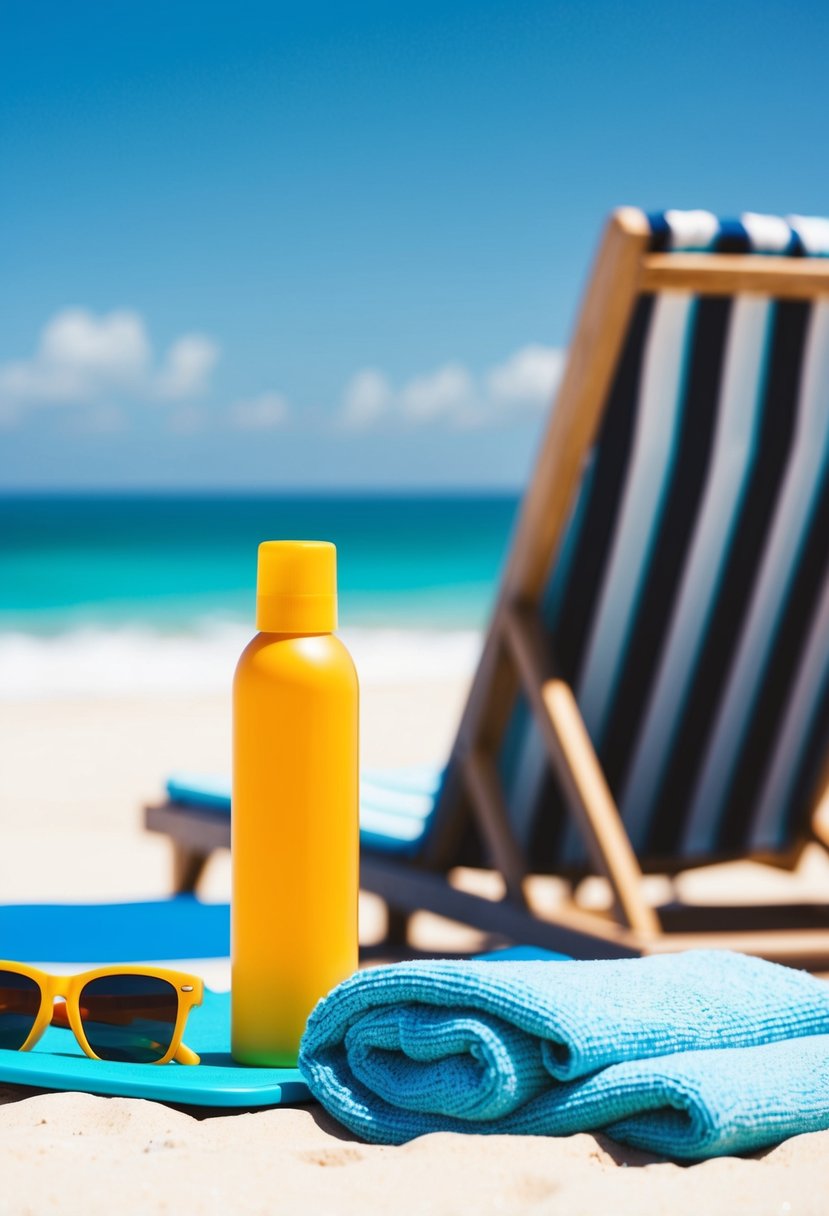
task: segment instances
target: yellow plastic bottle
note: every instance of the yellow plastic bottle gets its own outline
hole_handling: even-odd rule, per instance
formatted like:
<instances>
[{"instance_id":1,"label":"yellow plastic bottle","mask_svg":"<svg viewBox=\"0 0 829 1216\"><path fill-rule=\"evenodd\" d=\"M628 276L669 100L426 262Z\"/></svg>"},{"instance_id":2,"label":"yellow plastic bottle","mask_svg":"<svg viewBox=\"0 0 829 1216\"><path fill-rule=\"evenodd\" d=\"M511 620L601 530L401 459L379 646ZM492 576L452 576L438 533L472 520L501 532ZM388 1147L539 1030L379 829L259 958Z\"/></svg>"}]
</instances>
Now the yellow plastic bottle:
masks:
<instances>
[{"instance_id":1,"label":"yellow plastic bottle","mask_svg":"<svg viewBox=\"0 0 829 1216\"><path fill-rule=\"evenodd\" d=\"M260 631L244 650L235 671L233 702L232 881L232 1054L238 1062L266 1066L294 1066L306 1020L317 1000L358 967L357 917L359 876L358 773L358 682L351 656L337 637L336 552L333 543L270 541L259 545L256 623Z\"/></svg>"}]
</instances>

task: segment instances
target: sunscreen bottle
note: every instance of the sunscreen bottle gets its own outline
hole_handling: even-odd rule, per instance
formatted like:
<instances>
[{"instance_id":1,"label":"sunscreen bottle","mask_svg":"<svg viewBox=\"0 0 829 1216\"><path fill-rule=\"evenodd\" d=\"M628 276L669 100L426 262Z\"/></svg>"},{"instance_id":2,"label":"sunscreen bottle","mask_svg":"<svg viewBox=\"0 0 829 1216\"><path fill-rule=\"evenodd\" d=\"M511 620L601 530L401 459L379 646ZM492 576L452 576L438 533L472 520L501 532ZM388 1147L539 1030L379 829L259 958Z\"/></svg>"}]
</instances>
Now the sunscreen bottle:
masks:
<instances>
[{"instance_id":1,"label":"sunscreen bottle","mask_svg":"<svg viewBox=\"0 0 829 1216\"><path fill-rule=\"evenodd\" d=\"M259 632L243 651L235 673L233 696L232 879L232 1055L240 1063L267 1066L294 1066L306 1020L317 1001L358 967L357 917L359 876L358 769L358 682L351 656L337 637L336 548L328 542L269 541L259 545L256 620Z\"/></svg>"}]
</instances>

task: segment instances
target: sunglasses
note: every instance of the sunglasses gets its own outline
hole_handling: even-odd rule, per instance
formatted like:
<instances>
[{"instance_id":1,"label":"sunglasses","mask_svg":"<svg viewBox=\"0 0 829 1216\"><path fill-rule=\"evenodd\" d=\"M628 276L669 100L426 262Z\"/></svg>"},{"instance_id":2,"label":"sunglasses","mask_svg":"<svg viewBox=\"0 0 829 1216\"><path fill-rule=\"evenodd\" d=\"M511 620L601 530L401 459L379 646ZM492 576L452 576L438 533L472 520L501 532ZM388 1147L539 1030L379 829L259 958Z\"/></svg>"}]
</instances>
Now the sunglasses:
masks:
<instances>
[{"instance_id":1,"label":"sunglasses","mask_svg":"<svg viewBox=\"0 0 829 1216\"><path fill-rule=\"evenodd\" d=\"M50 1024L71 1029L88 1058L110 1061L165 1064L173 1059L187 1065L200 1064L199 1056L181 1042L189 1010L203 1002L203 981L196 976L172 970L121 966L101 968L74 975L52 975L22 963L0 960L0 1049L27 1051L34 1046ZM64 1001L55 1005L58 996Z\"/></svg>"}]
</instances>

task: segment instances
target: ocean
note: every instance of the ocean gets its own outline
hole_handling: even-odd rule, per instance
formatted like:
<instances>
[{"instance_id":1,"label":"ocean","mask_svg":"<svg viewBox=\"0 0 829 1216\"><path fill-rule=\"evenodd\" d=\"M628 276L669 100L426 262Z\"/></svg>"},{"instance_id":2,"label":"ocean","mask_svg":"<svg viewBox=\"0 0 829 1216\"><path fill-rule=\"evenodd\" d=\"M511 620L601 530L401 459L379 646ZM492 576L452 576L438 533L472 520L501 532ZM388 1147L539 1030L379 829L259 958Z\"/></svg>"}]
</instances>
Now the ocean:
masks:
<instances>
[{"instance_id":1,"label":"ocean","mask_svg":"<svg viewBox=\"0 0 829 1216\"><path fill-rule=\"evenodd\" d=\"M353 651L363 678L382 680L453 678L472 670L519 501L513 495L318 496L314 497L110 495L37 495L0 497L0 697L218 691L227 687L237 655L254 630L256 546L263 539L327 539L337 544L341 634Z\"/></svg>"}]
</instances>

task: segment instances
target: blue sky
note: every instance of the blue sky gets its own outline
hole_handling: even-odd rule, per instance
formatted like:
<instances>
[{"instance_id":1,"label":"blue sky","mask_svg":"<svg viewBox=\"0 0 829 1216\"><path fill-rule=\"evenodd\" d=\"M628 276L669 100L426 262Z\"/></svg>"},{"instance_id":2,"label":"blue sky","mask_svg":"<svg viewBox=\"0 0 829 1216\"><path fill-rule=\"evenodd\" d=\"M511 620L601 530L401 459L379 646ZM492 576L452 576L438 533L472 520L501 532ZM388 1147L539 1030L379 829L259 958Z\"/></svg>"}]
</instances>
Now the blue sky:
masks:
<instances>
[{"instance_id":1,"label":"blue sky","mask_svg":"<svg viewBox=\"0 0 829 1216\"><path fill-rule=\"evenodd\" d=\"M53 4L7 0L0 10L0 300L0 487L127 487L288 489L519 485L525 475L603 215L615 204L829 215L827 11L824 5L580 2L322 4L139 2Z\"/></svg>"}]
</instances>

